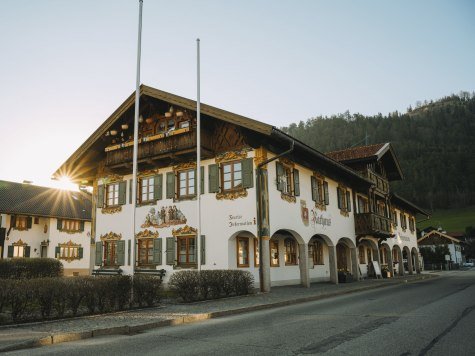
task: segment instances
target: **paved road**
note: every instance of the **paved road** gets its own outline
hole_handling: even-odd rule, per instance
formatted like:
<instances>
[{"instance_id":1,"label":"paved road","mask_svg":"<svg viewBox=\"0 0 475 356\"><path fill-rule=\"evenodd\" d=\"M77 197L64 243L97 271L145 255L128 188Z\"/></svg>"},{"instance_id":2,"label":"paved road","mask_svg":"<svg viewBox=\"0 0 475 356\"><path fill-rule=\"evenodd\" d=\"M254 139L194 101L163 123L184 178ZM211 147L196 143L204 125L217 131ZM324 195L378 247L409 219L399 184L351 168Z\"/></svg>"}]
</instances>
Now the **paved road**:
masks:
<instances>
[{"instance_id":1,"label":"paved road","mask_svg":"<svg viewBox=\"0 0 475 356\"><path fill-rule=\"evenodd\" d=\"M331 355L475 355L475 268L470 270L445 273L441 278L348 295L309 303L211 320L199 323L158 329L131 336L109 336L15 352L11 354L55 354L82 355L86 354L133 355L189 355L288 355L325 353Z\"/></svg>"}]
</instances>

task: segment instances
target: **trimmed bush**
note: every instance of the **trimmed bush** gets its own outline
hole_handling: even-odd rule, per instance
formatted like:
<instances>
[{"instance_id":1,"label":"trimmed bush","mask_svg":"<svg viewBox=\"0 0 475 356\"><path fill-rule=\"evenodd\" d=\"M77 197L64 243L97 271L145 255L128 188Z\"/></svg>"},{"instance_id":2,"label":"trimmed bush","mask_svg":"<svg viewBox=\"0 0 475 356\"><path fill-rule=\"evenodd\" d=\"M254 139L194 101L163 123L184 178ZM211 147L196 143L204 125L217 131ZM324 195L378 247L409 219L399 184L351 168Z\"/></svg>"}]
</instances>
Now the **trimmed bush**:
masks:
<instances>
[{"instance_id":1,"label":"trimmed bush","mask_svg":"<svg viewBox=\"0 0 475 356\"><path fill-rule=\"evenodd\" d=\"M240 295L248 294L252 292L254 281L252 274L248 271L236 270L205 270L201 271L191 270L175 272L170 278L169 283L170 288L176 291L177 294L186 302L216 298L220 298L225 296Z\"/></svg>"},{"instance_id":2,"label":"trimmed bush","mask_svg":"<svg viewBox=\"0 0 475 356\"><path fill-rule=\"evenodd\" d=\"M133 282L134 301L141 307L145 304L150 307L154 305L160 301L161 291L161 281L160 277L148 275L139 275L134 275Z\"/></svg>"},{"instance_id":3,"label":"trimmed bush","mask_svg":"<svg viewBox=\"0 0 475 356\"><path fill-rule=\"evenodd\" d=\"M63 275L63 266L61 262L55 259L49 258L16 258L12 259L4 259L0 260L0 279L20 279L24 278L28 279L50 277L59 277Z\"/></svg>"},{"instance_id":4,"label":"trimmed bush","mask_svg":"<svg viewBox=\"0 0 475 356\"><path fill-rule=\"evenodd\" d=\"M18 280L10 280L8 284L8 304L10 308L11 317L14 322L17 322L28 318L33 309L34 303L33 304L35 294L31 287L31 281L24 279Z\"/></svg>"}]
</instances>

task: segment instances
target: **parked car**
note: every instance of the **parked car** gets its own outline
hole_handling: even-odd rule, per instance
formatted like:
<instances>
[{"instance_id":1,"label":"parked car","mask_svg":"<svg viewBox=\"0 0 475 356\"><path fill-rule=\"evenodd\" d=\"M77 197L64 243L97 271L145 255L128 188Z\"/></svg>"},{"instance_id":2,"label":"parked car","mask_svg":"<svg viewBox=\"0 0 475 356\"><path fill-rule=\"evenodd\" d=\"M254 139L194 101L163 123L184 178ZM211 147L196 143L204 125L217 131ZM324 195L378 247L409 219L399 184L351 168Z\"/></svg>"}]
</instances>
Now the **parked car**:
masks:
<instances>
[{"instance_id":1,"label":"parked car","mask_svg":"<svg viewBox=\"0 0 475 356\"><path fill-rule=\"evenodd\" d=\"M463 265L463 267L473 267L475 266L474 262L464 262Z\"/></svg>"}]
</instances>

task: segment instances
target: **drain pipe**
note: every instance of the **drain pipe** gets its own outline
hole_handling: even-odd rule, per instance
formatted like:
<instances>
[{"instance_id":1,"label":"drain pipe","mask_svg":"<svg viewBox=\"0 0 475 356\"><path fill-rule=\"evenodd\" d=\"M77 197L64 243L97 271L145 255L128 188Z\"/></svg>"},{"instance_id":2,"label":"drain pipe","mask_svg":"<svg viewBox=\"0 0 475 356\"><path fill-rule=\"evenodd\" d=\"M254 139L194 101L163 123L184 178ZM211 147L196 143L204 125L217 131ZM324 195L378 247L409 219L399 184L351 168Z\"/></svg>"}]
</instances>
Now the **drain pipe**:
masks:
<instances>
[{"instance_id":1,"label":"drain pipe","mask_svg":"<svg viewBox=\"0 0 475 356\"><path fill-rule=\"evenodd\" d=\"M291 147L287 150L283 152L278 155L266 160L262 162L257 165L256 174L256 187L257 209L257 234L259 246L259 272L260 292L270 292L270 270L268 271L269 273L265 273L264 268L269 269L271 264L264 266L263 242L263 238L269 239L270 230L265 234L263 234L262 227L263 208L262 193L261 194L263 177L262 172L262 167L275 160L290 153L294 151L295 142L293 139L291 142Z\"/></svg>"}]
</instances>

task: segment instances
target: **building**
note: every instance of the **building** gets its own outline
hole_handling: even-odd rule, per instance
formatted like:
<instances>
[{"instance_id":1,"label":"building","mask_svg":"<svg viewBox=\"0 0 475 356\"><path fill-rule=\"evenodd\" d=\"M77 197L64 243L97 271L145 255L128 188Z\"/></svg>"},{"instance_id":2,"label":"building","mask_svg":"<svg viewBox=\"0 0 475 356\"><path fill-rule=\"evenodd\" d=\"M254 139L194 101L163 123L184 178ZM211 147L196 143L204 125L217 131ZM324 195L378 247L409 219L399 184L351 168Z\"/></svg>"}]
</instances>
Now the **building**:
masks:
<instances>
[{"instance_id":1,"label":"building","mask_svg":"<svg viewBox=\"0 0 475 356\"><path fill-rule=\"evenodd\" d=\"M74 192L0 180L0 257L5 258L17 258L21 257L34 258L57 258L64 264L64 275L90 275L90 251L91 241L90 237L91 221L91 198L89 194L81 192Z\"/></svg>"},{"instance_id":2,"label":"building","mask_svg":"<svg viewBox=\"0 0 475 356\"><path fill-rule=\"evenodd\" d=\"M421 233L421 237L417 240L421 250L422 248L428 248L434 251L437 246L443 246L447 248L449 254L446 257L446 262L451 268L460 266L463 262L461 240L458 239L449 235L443 231L433 229Z\"/></svg>"},{"instance_id":3,"label":"building","mask_svg":"<svg viewBox=\"0 0 475 356\"><path fill-rule=\"evenodd\" d=\"M397 244L398 261L402 261L401 251L406 251L410 262L417 251L416 236L401 228L401 234L388 244L392 234L391 220L374 211L381 199L374 201L373 192L379 189L372 176L362 175L356 170L317 151L270 125L207 105L201 105L202 122L201 145L202 165L198 173L196 165L196 102L143 85L140 90L140 103L137 202L132 202L132 173L134 93L90 136L54 174L57 178L66 175L75 181L93 188L93 214L92 237L95 241L95 268L97 272L150 273L162 269L167 271L165 281L177 269L196 268L199 252L203 269L248 269L267 290L272 285L300 283L305 286L314 281L331 281L338 284L339 272L358 279L364 262L357 248L363 244L372 248L364 258L379 259L379 249L388 246L387 263L391 264L391 252ZM407 208L408 203L395 197L390 200L385 191L382 200L388 215L393 211L391 201L399 206L403 216L413 223L416 208ZM201 205L202 209L200 251L197 250L197 214L196 191L197 183L201 188ZM367 198L368 210L358 208L358 197ZM136 208L135 228L133 224L134 204ZM388 183L383 173L378 180ZM381 157L385 165L387 155Z\"/></svg>"}]
</instances>

